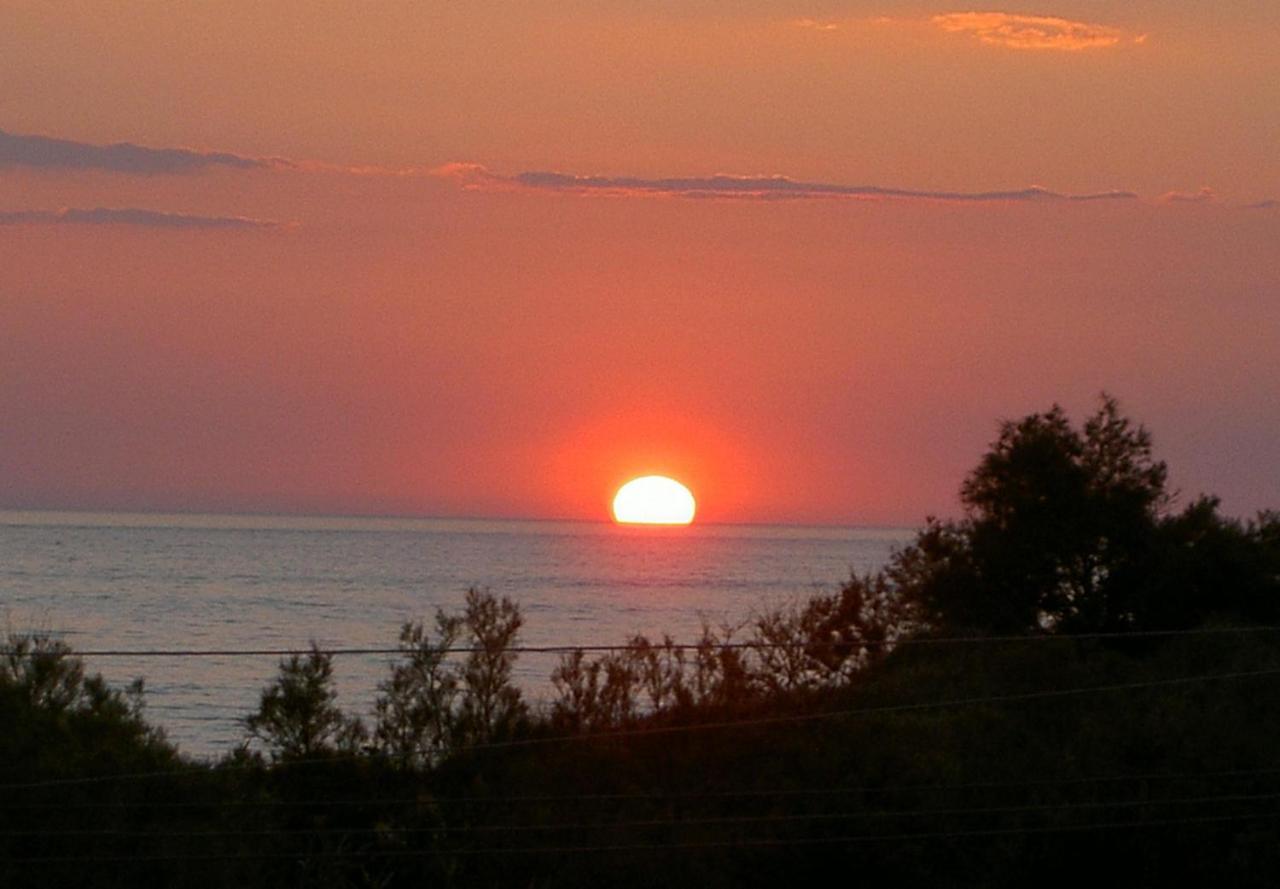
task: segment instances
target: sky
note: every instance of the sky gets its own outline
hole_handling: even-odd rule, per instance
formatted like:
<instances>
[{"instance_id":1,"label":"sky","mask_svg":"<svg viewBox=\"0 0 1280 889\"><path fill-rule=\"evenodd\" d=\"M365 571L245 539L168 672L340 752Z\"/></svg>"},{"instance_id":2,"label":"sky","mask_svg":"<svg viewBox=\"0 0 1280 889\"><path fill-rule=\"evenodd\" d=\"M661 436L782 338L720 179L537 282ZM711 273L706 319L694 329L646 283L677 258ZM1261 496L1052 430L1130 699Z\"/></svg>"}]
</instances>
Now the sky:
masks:
<instances>
[{"instance_id":1,"label":"sky","mask_svg":"<svg viewBox=\"0 0 1280 889\"><path fill-rule=\"evenodd\" d=\"M614 489L634 475L671 474L694 489L702 521L910 525L958 510L957 488L1006 420L1059 403L1082 419L1105 390L1151 430L1181 500L1215 492L1232 515L1280 506L1280 96L1280 5L1271 0L1082 0L974 7L902 0L639 0L195 2L7 0L0 16L0 508L90 509L605 519Z\"/></svg>"}]
</instances>

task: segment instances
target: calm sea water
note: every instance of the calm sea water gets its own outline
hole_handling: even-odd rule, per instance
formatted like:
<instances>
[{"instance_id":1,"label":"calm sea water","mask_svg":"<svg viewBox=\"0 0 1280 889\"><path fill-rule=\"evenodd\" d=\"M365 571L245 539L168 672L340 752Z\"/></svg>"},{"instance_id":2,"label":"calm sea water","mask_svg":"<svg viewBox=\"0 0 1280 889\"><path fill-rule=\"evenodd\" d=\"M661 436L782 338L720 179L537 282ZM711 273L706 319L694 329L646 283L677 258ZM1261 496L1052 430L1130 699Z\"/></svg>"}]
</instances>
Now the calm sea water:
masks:
<instances>
[{"instance_id":1,"label":"calm sea water","mask_svg":"<svg viewBox=\"0 0 1280 889\"><path fill-rule=\"evenodd\" d=\"M438 607L456 611L470 585L518 600L526 620L521 642L531 645L614 644L637 632L694 642L703 620L737 623L762 608L835 587L851 573L877 568L911 535L902 529L734 526L651 529L589 523L458 520L338 519L221 516L0 512L0 615L14 630L40 629L56 633L77 649L296 648L314 641L328 647L393 647L403 621L430 619ZM254 708L259 691L275 675L277 657L89 658L89 666L116 683L144 677L148 713L186 752L203 756L224 753L244 737L238 720ZM368 712L389 658L351 655L335 661L340 704L353 712ZM518 661L519 681L533 699L545 696L556 656L530 654Z\"/></svg>"}]
</instances>

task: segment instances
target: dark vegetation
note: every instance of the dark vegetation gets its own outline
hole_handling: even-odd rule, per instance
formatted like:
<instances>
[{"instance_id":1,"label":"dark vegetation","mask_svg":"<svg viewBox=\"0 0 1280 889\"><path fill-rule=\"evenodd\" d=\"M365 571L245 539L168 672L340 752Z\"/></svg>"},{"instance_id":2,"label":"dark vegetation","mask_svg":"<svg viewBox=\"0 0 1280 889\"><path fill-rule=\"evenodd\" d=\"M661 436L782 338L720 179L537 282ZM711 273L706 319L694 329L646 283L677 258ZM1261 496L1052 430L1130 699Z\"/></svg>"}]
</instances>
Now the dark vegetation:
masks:
<instances>
[{"instance_id":1,"label":"dark vegetation","mask_svg":"<svg viewBox=\"0 0 1280 889\"><path fill-rule=\"evenodd\" d=\"M1079 429L1058 408L1007 424L962 488L963 518L929 522L885 570L731 629L707 627L693 647L636 637L612 652L566 654L552 677L558 696L542 709L528 707L511 680L522 617L515 603L473 589L462 613L405 626L370 723L345 714L335 705L332 656L317 650L287 659L245 724L246 746L214 766L183 760L141 716L141 687L112 692L62 645L44 638L12 638L0 670L0 886L483 886L816 885L832 880L887 886L1182 885L1271 886L1280 875L1280 518L1267 513L1246 524L1221 515L1210 497L1177 508L1147 434L1105 400Z\"/></svg>"}]
</instances>

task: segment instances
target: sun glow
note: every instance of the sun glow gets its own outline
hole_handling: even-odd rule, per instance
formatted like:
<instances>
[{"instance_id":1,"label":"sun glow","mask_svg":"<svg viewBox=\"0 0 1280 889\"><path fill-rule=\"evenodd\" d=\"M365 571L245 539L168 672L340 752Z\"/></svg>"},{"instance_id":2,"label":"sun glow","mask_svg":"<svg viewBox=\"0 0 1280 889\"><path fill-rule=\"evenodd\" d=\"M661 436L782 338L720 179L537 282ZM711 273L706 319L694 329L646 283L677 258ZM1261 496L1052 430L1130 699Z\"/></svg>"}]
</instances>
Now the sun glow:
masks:
<instances>
[{"instance_id":1,"label":"sun glow","mask_svg":"<svg viewBox=\"0 0 1280 889\"><path fill-rule=\"evenodd\" d=\"M695 500L688 488L675 480L662 476L646 476L630 480L618 490L613 501L613 514L617 522L628 524L686 525L692 522L696 507Z\"/></svg>"}]
</instances>

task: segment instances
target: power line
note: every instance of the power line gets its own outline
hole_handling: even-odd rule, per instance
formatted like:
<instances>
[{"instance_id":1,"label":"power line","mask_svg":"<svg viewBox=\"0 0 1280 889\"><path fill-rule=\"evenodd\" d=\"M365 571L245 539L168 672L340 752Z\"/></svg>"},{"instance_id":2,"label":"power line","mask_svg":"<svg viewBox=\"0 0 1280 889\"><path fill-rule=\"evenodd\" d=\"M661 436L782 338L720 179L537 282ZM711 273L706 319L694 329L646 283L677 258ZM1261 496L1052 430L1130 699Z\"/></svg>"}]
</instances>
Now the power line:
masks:
<instances>
[{"instance_id":1,"label":"power line","mask_svg":"<svg viewBox=\"0 0 1280 889\"><path fill-rule=\"evenodd\" d=\"M1151 819L1027 827L851 835L830 837L794 837L756 838L680 843L550 846L504 846L484 848L418 849L328 849L294 853L163 855L87 856L49 856L7 859L13 864L171 862L265 860L298 860L302 858L423 858L456 855L545 854L582 854L608 852L674 852L730 848L838 845L886 842L906 842L937 839L963 839L1127 829L1141 829L1237 822L1280 818L1280 810L1260 813L1163 819Z\"/></svg>"},{"instance_id":2,"label":"power line","mask_svg":"<svg viewBox=\"0 0 1280 889\"><path fill-rule=\"evenodd\" d=\"M117 800L112 802L30 802L5 800L4 807L11 810L117 810L130 807L148 810L219 808L292 808L326 806L359 807L435 805L500 805L594 802L740 800L899 794L995 789L1027 790L1074 785L1149 782L1198 782L1240 778L1256 778L1280 775L1280 768L1262 768L1212 771L1115 774L1007 781L982 781L926 784L893 784L806 788L751 788L736 790L655 791L628 793L541 794L454 797L444 796L334 798L297 800L261 799L193 801L186 802Z\"/></svg>"},{"instance_id":3,"label":"power line","mask_svg":"<svg viewBox=\"0 0 1280 889\"><path fill-rule=\"evenodd\" d=\"M1225 794L1162 799L1095 801L983 807L827 812L673 818L659 818L610 821L464 825L441 824L421 827L311 827L247 830L192 830L176 831L111 828L54 830L0 830L0 838L61 837L92 838L96 837L183 838L241 838L263 836L322 836L420 834L521 833L695 826L773 824L804 822L997 815L1081 811L1102 809L1259 802L1280 799L1280 792L1256 794Z\"/></svg>"},{"instance_id":4,"label":"power line","mask_svg":"<svg viewBox=\"0 0 1280 889\"><path fill-rule=\"evenodd\" d=\"M966 644L1104 640L1259 634L1280 632L1280 625L1254 625L1237 627L1207 627L1171 630L1114 631L1088 633L1048 634L978 635L942 637L919 636L894 639L839 640L794 642L730 641L712 641L701 643L675 643L651 642L641 645L633 643L573 645L517 646L505 647L502 652L514 654L547 654L690 651L708 648L715 650L820 650L824 648L872 648ZM330 656L406 655L414 653L415 649L398 647L318 647L314 648L195 649L91 649L66 651L67 656L105 658L261 657L307 656L315 650ZM485 648L477 646L453 646L431 650L434 655L463 655L488 652ZM38 653L0 646L0 656Z\"/></svg>"},{"instance_id":5,"label":"power line","mask_svg":"<svg viewBox=\"0 0 1280 889\"><path fill-rule=\"evenodd\" d=\"M493 750L527 748L557 743L600 743L622 738L665 735L786 724L810 723L829 719L887 715L956 707L1015 703L1096 694L1171 687L1207 682L1249 679L1280 675L1280 667L1259 670L1197 675L1144 681L1005 694L795 714L782 714L745 719L713 721L678 725L644 726L607 732L566 734L477 743L463 746L454 751L454 755ZM187 770L155 771L18 783L0 785L0 790L32 789L207 773L207 768L197 767ZM283 760L273 765L277 767L331 763L362 758L362 753L313 759ZM258 768L257 764L222 766L222 771Z\"/></svg>"}]
</instances>

